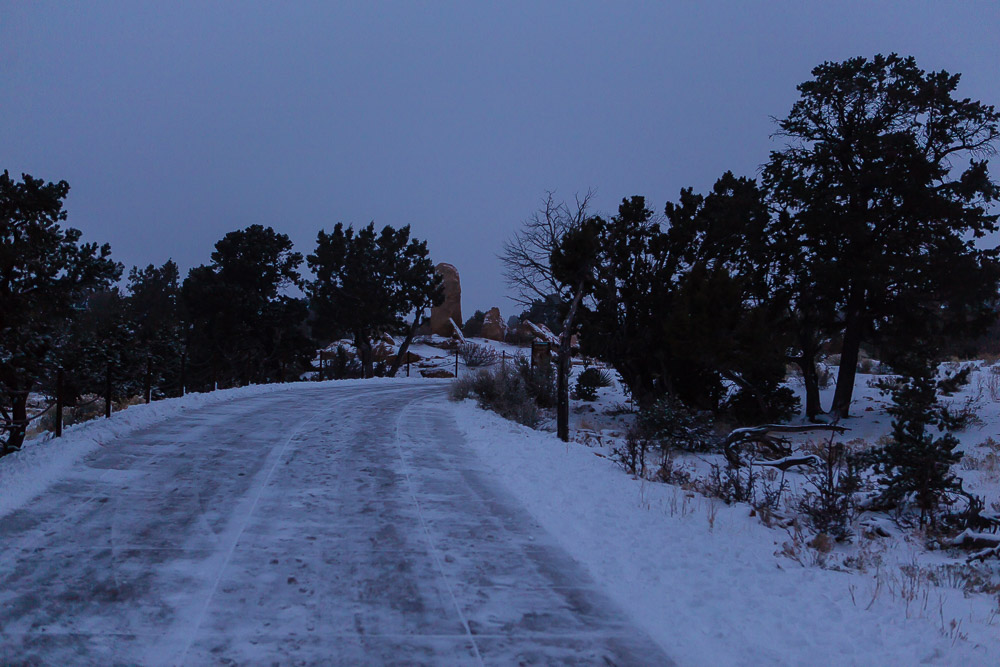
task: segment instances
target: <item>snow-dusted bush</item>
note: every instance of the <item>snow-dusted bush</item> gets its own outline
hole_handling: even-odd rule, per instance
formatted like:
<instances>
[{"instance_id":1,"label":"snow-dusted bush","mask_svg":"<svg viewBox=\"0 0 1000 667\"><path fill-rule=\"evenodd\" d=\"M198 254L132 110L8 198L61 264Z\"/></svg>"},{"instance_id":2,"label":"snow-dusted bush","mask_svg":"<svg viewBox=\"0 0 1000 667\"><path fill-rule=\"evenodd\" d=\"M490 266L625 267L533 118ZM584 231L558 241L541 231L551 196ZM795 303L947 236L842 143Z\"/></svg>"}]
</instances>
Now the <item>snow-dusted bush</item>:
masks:
<instances>
[{"instance_id":1,"label":"snow-dusted bush","mask_svg":"<svg viewBox=\"0 0 1000 667\"><path fill-rule=\"evenodd\" d=\"M799 499L798 508L809 520L812 526L817 532L827 534L839 541L845 540L851 537L850 525L856 511L856 495L861 483L860 471L861 465L858 458L849 454L842 443L834 443L832 439L816 449L816 455L820 460L820 464L806 475L808 485L803 497Z\"/></svg>"},{"instance_id":2,"label":"snow-dusted bush","mask_svg":"<svg viewBox=\"0 0 1000 667\"><path fill-rule=\"evenodd\" d=\"M481 408L491 410L506 418L530 427L535 427L542 419L537 405L523 376L516 366L512 365L479 370L476 374L456 380L452 385L451 396L456 400L474 397Z\"/></svg>"},{"instance_id":3,"label":"snow-dusted bush","mask_svg":"<svg viewBox=\"0 0 1000 667\"><path fill-rule=\"evenodd\" d=\"M491 346L469 342L459 345L458 352L468 368L481 367L494 365L500 361L502 355L496 349Z\"/></svg>"},{"instance_id":4,"label":"snow-dusted bush","mask_svg":"<svg viewBox=\"0 0 1000 667\"><path fill-rule=\"evenodd\" d=\"M712 419L707 413L692 411L675 398L667 396L641 409L638 418L638 426L648 439L656 442L661 450L666 451L677 449L693 452L709 451L717 446L718 440L714 432Z\"/></svg>"},{"instance_id":5,"label":"snow-dusted bush","mask_svg":"<svg viewBox=\"0 0 1000 667\"><path fill-rule=\"evenodd\" d=\"M961 493L961 481L950 468L962 458L962 452L957 449L958 441L952 432L957 427L955 416L937 401L935 371L929 364L917 365L897 385L892 394L894 404L888 410L893 419L891 436L878 458L876 469L882 475L879 480L883 487L880 500L888 507L901 507L913 503L920 512L920 521L934 524L940 507L952 504L955 493Z\"/></svg>"},{"instance_id":6,"label":"snow-dusted bush","mask_svg":"<svg viewBox=\"0 0 1000 667\"><path fill-rule=\"evenodd\" d=\"M458 379L452 384L451 395L454 401L474 397L482 408L494 411L506 418L534 428L542 421L542 410L555 406L555 392L554 375L551 366L532 368L524 357L515 357L510 363L480 370L474 375Z\"/></svg>"},{"instance_id":7,"label":"snow-dusted bush","mask_svg":"<svg viewBox=\"0 0 1000 667\"><path fill-rule=\"evenodd\" d=\"M640 427L634 425L627 430L624 442L620 447L613 448L613 454L624 470L630 474L645 477L646 463L646 456L649 449L654 445Z\"/></svg>"}]
</instances>

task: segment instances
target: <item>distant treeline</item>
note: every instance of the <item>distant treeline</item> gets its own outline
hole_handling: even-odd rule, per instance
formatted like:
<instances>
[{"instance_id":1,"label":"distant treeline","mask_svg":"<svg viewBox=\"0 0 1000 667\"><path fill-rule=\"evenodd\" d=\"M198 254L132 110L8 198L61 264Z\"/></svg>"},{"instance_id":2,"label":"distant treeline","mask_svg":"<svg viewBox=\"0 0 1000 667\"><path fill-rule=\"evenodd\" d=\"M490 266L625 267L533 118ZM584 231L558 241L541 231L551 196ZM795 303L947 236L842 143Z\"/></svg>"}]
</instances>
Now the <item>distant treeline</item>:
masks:
<instances>
[{"instance_id":1,"label":"distant treeline","mask_svg":"<svg viewBox=\"0 0 1000 667\"><path fill-rule=\"evenodd\" d=\"M319 231L314 253L305 258L294 250L288 236L257 224L225 235L216 245L209 264L193 268L183 280L174 261L129 270L125 287L117 287L124 268L112 259L109 246L80 242L80 231L59 225L67 217L62 205L70 187L65 181L50 183L25 175L17 182L5 171L0 178L0 404L4 430L3 454L20 448L29 420L27 402L31 393L55 396L58 377L62 404L72 406L88 394L111 394L116 400L140 393L148 383L154 397L180 395L185 390L203 390L297 379L311 368L318 347L345 335L354 339L358 352L357 374L367 377L397 370L374 365L371 341L386 331L412 338L422 313L441 300L440 278L433 271L425 242L410 238L409 227L376 229L373 223L357 230L337 223L332 232ZM315 277L309 280L300 272L304 261ZM297 287L305 296L291 296Z\"/></svg>"},{"instance_id":2,"label":"distant treeline","mask_svg":"<svg viewBox=\"0 0 1000 667\"><path fill-rule=\"evenodd\" d=\"M501 252L508 278L531 317L544 322L558 335L559 435L566 437L570 340L577 333L584 353L611 363L640 404L669 397L692 409L725 415L737 422L787 418L798 404L783 382L790 363L802 373L809 418L848 416L860 353L865 347L907 377L921 376L942 354L974 350L996 319L1000 265L996 249L976 245L983 236L997 231L997 215L990 213L1000 189L989 175L987 158L995 152L1000 116L992 106L956 96L959 75L922 71L911 58L893 55L820 64L786 117L777 121L777 135L785 144L771 153L756 179L725 173L707 194L685 189L658 214L639 195L623 199L615 215L595 215L586 196L573 208L550 198ZM425 245L403 229L342 226L319 232L315 249L307 258L294 251L287 236L259 224L228 234L217 243L210 264L192 269L183 281L174 262L130 270L125 288L115 288L124 268L111 259L109 246L81 243L79 231L61 228L68 185L24 177L14 182L5 171L0 183L0 381L8 451L21 445L28 392L52 392L55 369L64 368L68 402L103 385L111 368L116 391L126 395L151 367L160 394L299 378L319 345L345 335L355 340L364 377L376 374L370 342L385 332L412 336L424 311L442 297ZM841 356L831 408L820 405L821 360L833 351Z\"/></svg>"}]
</instances>

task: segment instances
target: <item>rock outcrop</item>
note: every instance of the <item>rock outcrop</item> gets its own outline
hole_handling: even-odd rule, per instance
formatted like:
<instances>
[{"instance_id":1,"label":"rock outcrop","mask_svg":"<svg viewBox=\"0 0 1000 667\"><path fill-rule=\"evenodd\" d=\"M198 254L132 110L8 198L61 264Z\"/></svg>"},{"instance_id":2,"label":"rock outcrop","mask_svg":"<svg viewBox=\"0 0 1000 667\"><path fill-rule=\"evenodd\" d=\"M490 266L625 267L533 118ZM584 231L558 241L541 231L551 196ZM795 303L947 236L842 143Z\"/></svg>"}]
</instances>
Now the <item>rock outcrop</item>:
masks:
<instances>
[{"instance_id":1,"label":"rock outcrop","mask_svg":"<svg viewBox=\"0 0 1000 667\"><path fill-rule=\"evenodd\" d=\"M505 341L506 325L502 318L500 311L498 307L492 307L486 314L481 328L480 337L496 341Z\"/></svg>"},{"instance_id":2,"label":"rock outcrop","mask_svg":"<svg viewBox=\"0 0 1000 667\"><path fill-rule=\"evenodd\" d=\"M463 322L461 310L461 288L459 275L457 269L452 265L445 263L440 263L434 269L443 278L444 300L441 305L432 307L430 317L430 333L449 338L453 336L455 331L455 323Z\"/></svg>"}]
</instances>

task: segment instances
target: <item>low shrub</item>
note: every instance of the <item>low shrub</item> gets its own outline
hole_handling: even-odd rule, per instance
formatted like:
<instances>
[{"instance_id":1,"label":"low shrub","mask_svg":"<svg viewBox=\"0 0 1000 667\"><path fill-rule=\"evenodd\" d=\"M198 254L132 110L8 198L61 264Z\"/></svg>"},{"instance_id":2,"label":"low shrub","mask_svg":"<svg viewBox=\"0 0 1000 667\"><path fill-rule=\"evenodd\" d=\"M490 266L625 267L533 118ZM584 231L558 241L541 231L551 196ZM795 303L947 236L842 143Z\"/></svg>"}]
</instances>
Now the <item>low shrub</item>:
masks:
<instances>
[{"instance_id":1,"label":"low shrub","mask_svg":"<svg viewBox=\"0 0 1000 667\"><path fill-rule=\"evenodd\" d=\"M474 397L481 408L491 410L503 417L533 428L541 421L541 412L524 378L515 365L478 370L476 374L456 380L452 386L451 395L454 400L462 400L466 398Z\"/></svg>"},{"instance_id":2,"label":"low shrub","mask_svg":"<svg viewBox=\"0 0 1000 667\"><path fill-rule=\"evenodd\" d=\"M842 443L835 443L832 438L822 446L815 449L821 463L806 474L807 490L798 503L798 509L805 514L814 529L819 533L829 535L839 541L849 540L851 536L851 523L857 512L856 494L861 486L861 472L863 457L852 456Z\"/></svg>"},{"instance_id":3,"label":"low shrub","mask_svg":"<svg viewBox=\"0 0 1000 667\"><path fill-rule=\"evenodd\" d=\"M596 400L597 396L597 389L612 386L613 382L610 373L600 369L591 367L586 369L578 376L574 390L576 395L580 400L591 401Z\"/></svg>"},{"instance_id":4,"label":"low shrub","mask_svg":"<svg viewBox=\"0 0 1000 667\"><path fill-rule=\"evenodd\" d=\"M716 447L718 439L715 435L711 416L707 413L694 411L688 408L680 401L670 396L666 396L639 410L638 425L646 437L656 442L662 451L666 452L676 449L692 452L706 452Z\"/></svg>"},{"instance_id":5,"label":"low shrub","mask_svg":"<svg viewBox=\"0 0 1000 667\"><path fill-rule=\"evenodd\" d=\"M491 346L468 342L459 346L458 352L468 368L491 366L501 361L501 353Z\"/></svg>"}]
</instances>

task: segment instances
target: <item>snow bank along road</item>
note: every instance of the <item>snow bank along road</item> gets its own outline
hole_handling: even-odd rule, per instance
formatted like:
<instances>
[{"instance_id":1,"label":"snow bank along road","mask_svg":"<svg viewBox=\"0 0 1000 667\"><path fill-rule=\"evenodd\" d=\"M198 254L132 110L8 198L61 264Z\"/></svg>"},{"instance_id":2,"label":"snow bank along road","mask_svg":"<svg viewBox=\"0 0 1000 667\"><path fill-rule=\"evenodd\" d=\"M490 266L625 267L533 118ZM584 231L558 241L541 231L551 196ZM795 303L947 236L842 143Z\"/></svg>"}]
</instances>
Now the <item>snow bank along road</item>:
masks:
<instances>
[{"instance_id":1,"label":"snow bank along road","mask_svg":"<svg viewBox=\"0 0 1000 667\"><path fill-rule=\"evenodd\" d=\"M137 663L146 664L483 664L671 664L659 647L612 603L585 573L484 469L464 441L443 401L446 385L380 383L369 386L306 386L206 406L105 445L29 505L0 519L0 663L87 664Z\"/></svg>"}]
</instances>

